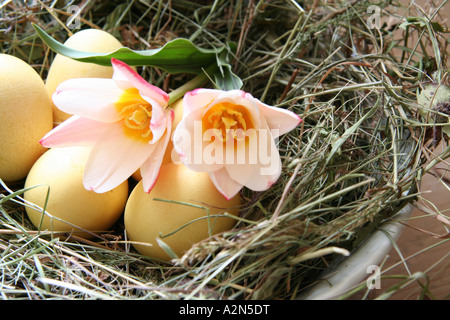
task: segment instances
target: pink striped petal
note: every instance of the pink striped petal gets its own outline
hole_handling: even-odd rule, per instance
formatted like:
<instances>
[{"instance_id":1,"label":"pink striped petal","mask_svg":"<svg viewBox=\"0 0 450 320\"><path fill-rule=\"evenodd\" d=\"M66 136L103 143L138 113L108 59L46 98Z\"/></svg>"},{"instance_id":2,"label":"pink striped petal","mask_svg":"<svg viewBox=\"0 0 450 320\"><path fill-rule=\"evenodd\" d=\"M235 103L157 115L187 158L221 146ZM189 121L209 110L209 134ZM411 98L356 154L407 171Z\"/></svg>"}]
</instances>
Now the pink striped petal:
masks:
<instances>
[{"instance_id":1,"label":"pink striped petal","mask_svg":"<svg viewBox=\"0 0 450 320\"><path fill-rule=\"evenodd\" d=\"M150 123L150 128L153 135L153 139L148 143L154 143L158 141L166 131L167 123L170 119L170 115L164 107L159 104L155 101L149 98L144 96L143 99L150 103L152 107L152 115Z\"/></svg>"},{"instance_id":2,"label":"pink striped petal","mask_svg":"<svg viewBox=\"0 0 450 320\"><path fill-rule=\"evenodd\" d=\"M103 122L113 122L119 120L120 117L116 109L115 104L119 99L123 92L112 80L108 79L87 78L85 79L70 79L65 81L59 85L52 97L54 104L61 110L67 113L81 116L82 117Z\"/></svg>"},{"instance_id":3,"label":"pink striped petal","mask_svg":"<svg viewBox=\"0 0 450 320\"><path fill-rule=\"evenodd\" d=\"M39 141L41 145L47 148L71 146L93 146L98 138L103 134L108 127L109 124L76 116L72 116L49 132Z\"/></svg>"},{"instance_id":4,"label":"pink striped petal","mask_svg":"<svg viewBox=\"0 0 450 320\"><path fill-rule=\"evenodd\" d=\"M167 124L165 136L157 142L151 156L146 160L140 168L143 183L144 191L148 193L151 191L156 182L159 175L161 165L169 142L171 137L172 125L174 117L174 111L170 109Z\"/></svg>"},{"instance_id":5,"label":"pink striped petal","mask_svg":"<svg viewBox=\"0 0 450 320\"><path fill-rule=\"evenodd\" d=\"M151 154L155 146L128 138L123 133L123 129L121 123L110 124L110 125L94 146L88 159L85 170L83 182L86 189L100 193L108 191L116 187L131 176L147 159Z\"/></svg>"},{"instance_id":6,"label":"pink striped petal","mask_svg":"<svg viewBox=\"0 0 450 320\"><path fill-rule=\"evenodd\" d=\"M131 83L133 87L137 88L142 96L147 96L162 106L166 106L168 104L169 98L168 94L159 88L150 84L144 79L135 71L129 66L121 61L113 58L111 61L114 71L113 80L122 81L126 82L127 81Z\"/></svg>"},{"instance_id":7,"label":"pink striped petal","mask_svg":"<svg viewBox=\"0 0 450 320\"><path fill-rule=\"evenodd\" d=\"M228 200L229 200L236 196L243 186L231 178L225 168L220 169L209 173L210 178L213 183L219 192Z\"/></svg>"}]
</instances>

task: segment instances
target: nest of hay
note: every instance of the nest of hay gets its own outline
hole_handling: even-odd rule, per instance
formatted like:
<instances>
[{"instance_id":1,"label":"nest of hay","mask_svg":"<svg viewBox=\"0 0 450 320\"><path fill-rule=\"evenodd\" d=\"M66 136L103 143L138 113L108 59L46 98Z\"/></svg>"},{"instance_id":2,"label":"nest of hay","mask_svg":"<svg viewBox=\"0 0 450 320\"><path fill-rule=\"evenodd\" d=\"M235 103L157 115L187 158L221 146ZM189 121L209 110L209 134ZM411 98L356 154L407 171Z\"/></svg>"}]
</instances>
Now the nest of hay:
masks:
<instances>
[{"instance_id":1,"label":"nest of hay","mask_svg":"<svg viewBox=\"0 0 450 320\"><path fill-rule=\"evenodd\" d=\"M291 299L313 284L335 256L354 249L383 221L414 200L421 177L432 168L429 159L445 159L448 155L448 147L439 156L433 155L434 146L447 138L438 125L427 122L417 111L417 91L427 82L446 83L446 40L443 36L446 27L432 22L438 15L438 8L433 16L421 15L405 21L408 10L395 2L376 3L381 19L375 27L369 1L338 2L252 1L88 1L81 2L80 28L101 28L113 34L126 46L133 49L157 48L176 37L188 38L197 45L208 49L234 43L232 69L243 81L243 89L268 104L292 110L304 120L299 127L280 138L279 147L284 170L278 182L266 192L242 191L245 207L235 228L196 244L183 256L169 264L139 255L127 241L122 220L111 230L90 241L73 236L60 238L36 231L27 218L21 198L24 185L3 186L0 201L0 296L8 299ZM55 54L39 39L31 24L39 25L58 41L64 42L73 30L67 27L73 14L66 9L77 2L43 1L32 3L18 1L4 2L0 8L0 44L3 52L17 56L32 65L44 79ZM145 79L169 92L192 78L190 74L171 74L155 68L142 67L137 69ZM428 43L432 43L433 53L422 50Z\"/></svg>"}]
</instances>

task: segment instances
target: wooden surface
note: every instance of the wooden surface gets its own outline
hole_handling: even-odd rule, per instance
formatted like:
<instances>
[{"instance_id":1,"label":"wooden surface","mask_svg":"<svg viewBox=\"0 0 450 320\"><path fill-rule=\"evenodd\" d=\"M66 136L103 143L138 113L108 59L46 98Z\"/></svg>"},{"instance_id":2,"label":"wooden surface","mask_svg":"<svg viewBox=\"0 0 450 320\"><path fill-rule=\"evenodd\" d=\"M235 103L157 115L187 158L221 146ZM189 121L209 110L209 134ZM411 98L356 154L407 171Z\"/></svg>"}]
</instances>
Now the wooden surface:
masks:
<instances>
[{"instance_id":1,"label":"wooden surface","mask_svg":"<svg viewBox=\"0 0 450 320\"><path fill-rule=\"evenodd\" d=\"M399 283L399 279L393 280L386 277L401 275L418 275L420 279L413 281L408 281L403 288L397 291L390 299L398 300L403 299L416 299L426 292L425 298L432 298L442 300L450 300L450 238L441 238L450 235L450 226L437 220L437 212L450 216L450 191L442 183L441 179L428 174L422 182L421 187L422 199L417 203L427 209L415 209L397 242L397 247L392 249L382 269L387 271L382 273L381 290L386 290ZM450 173L446 173L450 168L449 164L441 164L438 173L443 174L442 178L450 179ZM424 291L422 286L428 286L428 292ZM374 297L379 293L373 292Z\"/></svg>"}]
</instances>

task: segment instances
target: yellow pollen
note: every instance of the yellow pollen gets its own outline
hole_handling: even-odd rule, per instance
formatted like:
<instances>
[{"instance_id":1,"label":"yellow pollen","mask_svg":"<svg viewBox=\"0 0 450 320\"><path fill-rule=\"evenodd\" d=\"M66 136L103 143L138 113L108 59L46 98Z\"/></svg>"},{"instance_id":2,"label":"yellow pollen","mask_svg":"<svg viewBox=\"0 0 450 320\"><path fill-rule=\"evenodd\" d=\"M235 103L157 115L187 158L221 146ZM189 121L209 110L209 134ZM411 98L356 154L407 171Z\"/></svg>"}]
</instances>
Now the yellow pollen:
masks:
<instances>
[{"instance_id":1,"label":"yellow pollen","mask_svg":"<svg viewBox=\"0 0 450 320\"><path fill-rule=\"evenodd\" d=\"M135 87L134 88L126 89L116 104L116 108L120 116L122 117L124 125L124 133L128 136L144 142L148 142L154 137L150 129L150 123L152 116L152 106L140 96L138 91Z\"/></svg>"},{"instance_id":2,"label":"yellow pollen","mask_svg":"<svg viewBox=\"0 0 450 320\"><path fill-rule=\"evenodd\" d=\"M129 116L129 120L134 122L136 125L140 125L141 124L148 118L149 114L146 109L144 110L138 110L134 111L130 117ZM151 117L151 112L150 115Z\"/></svg>"},{"instance_id":3,"label":"yellow pollen","mask_svg":"<svg viewBox=\"0 0 450 320\"><path fill-rule=\"evenodd\" d=\"M250 115L246 108L240 105L235 105L227 102L223 102L213 106L206 112L202 119L202 128L204 133L208 130L212 129L219 134L212 135L225 143L230 139L234 139L235 147L239 136L235 133L239 130L242 131L240 136L244 135L247 130L254 128Z\"/></svg>"},{"instance_id":4,"label":"yellow pollen","mask_svg":"<svg viewBox=\"0 0 450 320\"><path fill-rule=\"evenodd\" d=\"M224 124L226 129L229 129L237 124L237 121L231 118L227 117L222 117L221 119Z\"/></svg>"}]
</instances>

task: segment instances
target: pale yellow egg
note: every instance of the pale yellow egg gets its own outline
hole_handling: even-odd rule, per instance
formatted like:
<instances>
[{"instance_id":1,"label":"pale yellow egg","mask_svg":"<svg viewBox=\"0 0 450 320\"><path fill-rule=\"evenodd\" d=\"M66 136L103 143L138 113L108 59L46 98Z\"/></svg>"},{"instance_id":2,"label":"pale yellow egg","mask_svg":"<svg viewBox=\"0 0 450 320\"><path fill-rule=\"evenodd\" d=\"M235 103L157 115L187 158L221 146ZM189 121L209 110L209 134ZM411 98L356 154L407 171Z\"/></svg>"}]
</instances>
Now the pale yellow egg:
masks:
<instances>
[{"instance_id":1,"label":"pale yellow egg","mask_svg":"<svg viewBox=\"0 0 450 320\"><path fill-rule=\"evenodd\" d=\"M179 122L181 121L183 113L183 99L180 99L168 106L174 110L174 120L172 126L172 135ZM172 139L170 139L163 159L163 164L171 163L176 162L174 163L179 163L179 159L177 154L174 149ZM141 170L137 170L137 171L133 173L132 177L137 181L141 180L142 178L140 171Z\"/></svg>"},{"instance_id":2,"label":"pale yellow egg","mask_svg":"<svg viewBox=\"0 0 450 320\"><path fill-rule=\"evenodd\" d=\"M46 86L50 97L56 90L57 86L65 80L77 78L112 78L113 70L112 66L103 66L96 64L77 61L57 53L54 59L49 70L46 81ZM65 41L64 45L81 51L97 53L108 53L114 51L122 46L119 40L107 32L99 29L85 29L75 33ZM72 116L60 110L53 104L53 110L54 124L57 125Z\"/></svg>"},{"instance_id":3,"label":"pale yellow egg","mask_svg":"<svg viewBox=\"0 0 450 320\"><path fill-rule=\"evenodd\" d=\"M34 187L24 192L24 199L42 208L46 205L46 210L52 217L42 214L42 211L26 206L26 211L32 223L40 230L72 232L76 235L88 238L92 236L82 230L87 230L92 232L108 230L122 215L128 195L128 182L126 181L110 191L103 193L97 193L85 189L83 185L83 174L90 150L86 147L51 148L37 160L29 173L25 183L26 188ZM46 199L48 193L48 202Z\"/></svg>"},{"instance_id":4,"label":"pale yellow egg","mask_svg":"<svg viewBox=\"0 0 450 320\"><path fill-rule=\"evenodd\" d=\"M39 144L39 140L53 127L52 112L52 106L43 81L37 72L28 64L19 58L6 54L0 54L0 161L0 178L5 181L12 182L25 178L33 164L47 150Z\"/></svg>"},{"instance_id":5,"label":"pale yellow egg","mask_svg":"<svg viewBox=\"0 0 450 320\"><path fill-rule=\"evenodd\" d=\"M142 180L138 183L131 193L127 202L124 215L124 221L128 239L134 242L135 249L143 255L166 261L170 261L170 256L159 245L157 239L161 240L170 247L173 252L180 256L194 244L207 238L211 235L229 230L236 224L236 218L219 216L226 212L238 216L241 200L239 194L230 200L226 200L223 195L219 193L211 181L208 174L204 172L195 172L181 164L168 163L162 166L158 181L150 193L145 193L142 186Z\"/></svg>"}]
</instances>

